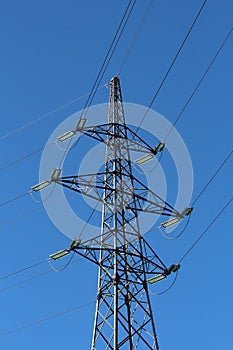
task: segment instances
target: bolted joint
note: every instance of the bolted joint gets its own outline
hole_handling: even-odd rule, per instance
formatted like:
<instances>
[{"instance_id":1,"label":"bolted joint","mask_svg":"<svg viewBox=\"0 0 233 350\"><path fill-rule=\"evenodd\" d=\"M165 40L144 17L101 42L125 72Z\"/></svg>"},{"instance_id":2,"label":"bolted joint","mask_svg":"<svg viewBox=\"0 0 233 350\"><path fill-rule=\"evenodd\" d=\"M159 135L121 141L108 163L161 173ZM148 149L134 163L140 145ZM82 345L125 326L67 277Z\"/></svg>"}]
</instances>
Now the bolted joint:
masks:
<instances>
[{"instance_id":1,"label":"bolted joint","mask_svg":"<svg viewBox=\"0 0 233 350\"><path fill-rule=\"evenodd\" d=\"M130 303L132 300L130 293L128 292L125 296L125 302L126 304L130 304Z\"/></svg>"},{"instance_id":2,"label":"bolted joint","mask_svg":"<svg viewBox=\"0 0 233 350\"><path fill-rule=\"evenodd\" d=\"M112 276L113 285L117 285L118 284L120 279L118 274L117 273Z\"/></svg>"},{"instance_id":3,"label":"bolted joint","mask_svg":"<svg viewBox=\"0 0 233 350\"><path fill-rule=\"evenodd\" d=\"M97 298L99 301L102 297L102 289L100 288L98 288Z\"/></svg>"},{"instance_id":4,"label":"bolted joint","mask_svg":"<svg viewBox=\"0 0 233 350\"><path fill-rule=\"evenodd\" d=\"M146 278L143 282L143 287L146 292L148 291L147 279L146 281Z\"/></svg>"}]
</instances>

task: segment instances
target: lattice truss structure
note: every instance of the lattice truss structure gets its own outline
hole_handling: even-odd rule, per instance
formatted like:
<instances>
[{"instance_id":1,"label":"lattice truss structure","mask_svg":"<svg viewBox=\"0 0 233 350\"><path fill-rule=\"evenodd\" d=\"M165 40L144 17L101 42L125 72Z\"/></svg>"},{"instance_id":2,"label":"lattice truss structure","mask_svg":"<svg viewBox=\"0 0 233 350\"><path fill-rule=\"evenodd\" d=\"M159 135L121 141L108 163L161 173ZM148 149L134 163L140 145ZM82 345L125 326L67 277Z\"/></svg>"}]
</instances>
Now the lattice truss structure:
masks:
<instances>
[{"instance_id":1,"label":"lattice truss structure","mask_svg":"<svg viewBox=\"0 0 233 350\"><path fill-rule=\"evenodd\" d=\"M171 272L175 272L180 266L174 265L167 268L152 248L140 233L139 216L141 211L158 215L169 216L165 226L179 221L190 212L190 208L186 208L181 214L134 176L130 156L131 151L143 152L144 156L140 159L150 159L163 149L164 144L159 143L154 149L126 125L119 78L115 76L110 83L110 97L108 115L108 123L95 126L86 126L86 119L81 117L78 121L74 130L67 132L59 137L59 141L65 141L79 132L83 134L106 144L106 151L105 170L96 174L61 176L61 169L56 169L52 172L50 181L45 181L31 189L37 191L51 183L55 183L89 197L102 202L102 223L101 232L94 238L89 241L81 242L78 238L71 243L70 249L60 252L60 256L73 251L99 266L98 288L92 345L92 350L114 350L159 349L151 304L148 291L148 282L153 283L168 276ZM56 259L59 255L51 257Z\"/></svg>"}]
</instances>

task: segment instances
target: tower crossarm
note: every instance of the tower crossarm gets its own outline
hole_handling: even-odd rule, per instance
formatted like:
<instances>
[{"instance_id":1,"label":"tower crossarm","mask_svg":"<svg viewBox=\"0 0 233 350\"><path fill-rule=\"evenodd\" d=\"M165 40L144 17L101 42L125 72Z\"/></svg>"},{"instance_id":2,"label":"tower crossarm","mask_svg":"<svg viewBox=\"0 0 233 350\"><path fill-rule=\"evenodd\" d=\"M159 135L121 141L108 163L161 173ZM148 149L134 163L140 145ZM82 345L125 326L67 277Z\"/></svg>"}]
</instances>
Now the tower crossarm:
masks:
<instances>
[{"instance_id":1,"label":"tower crossarm","mask_svg":"<svg viewBox=\"0 0 233 350\"><path fill-rule=\"evenodd\" d=\"M127 173L123 167L123 175L131 181L134 180L135 186L133 192L130 186L127 187L127 181L125 182L125 186L121 190L123 196L124 194L125 201L117 209L111 198L115 191L115 190L106 179L106 172L100 172L95 174L91 174L74 176L67 176L58 178L52 181L64 187L101 202L103 203L113 210L113 205L115 210L124 208L133 212L145 212L153 214L182 218L182 214L160 196L155 193L134 176ZM109 201L107 198L103 199L103 191L105 190L109 191ZM113 171L107 174L110 178L114 173Z\"/></svg>"},{"instance_id":2,"label":"tower crossarm","mask_svg":"<svg viewBox=\"0 0 233 350\"><path fill-rule=\"evenodd\" d=\"M119 132L118 137L122 139L127 139L127 150L148 153L155 155L159 152L156 147L152 147L129 127L124 124L110 122L112 123L109 123L86 127L79 131L80 133L96 140L100 142L107 143L108 139L114 136L114 129L118 128L120 131L122 128L122 132ZM122 143L121 146L124 147L124 143Z\"/></svg>"},{"instance_id":3,"label":"tower crossarm","mask_svg":"<svg viewBox=\"0 0 233 350\"><path fill-rule=\"evenodd\" d=\"M113 270L114 266L110 257L114 255L116 252L115 248L93 247L82 244L78 247L70 249L79 255L84 258L99 266L100 266L99 256L99 252L108 252L108 254L101 262L101 268L107 271ZM129 273L134 273L136 272L142 274L144 270L141 263L141 253L135 249L129 253L129 245L128 247L117 248L117 253L122 262L123 263L119 263L118 271L123 273L126 268ZM168 269L156 254L152 257L144 256L143 259L146 267L145 272L149 276L152 274L167 274ZM130 257L131 262L124 263L124 255L127 249L127 253ZM132 261L135 263L132 265Z\"/></svg>"}]
</instances>

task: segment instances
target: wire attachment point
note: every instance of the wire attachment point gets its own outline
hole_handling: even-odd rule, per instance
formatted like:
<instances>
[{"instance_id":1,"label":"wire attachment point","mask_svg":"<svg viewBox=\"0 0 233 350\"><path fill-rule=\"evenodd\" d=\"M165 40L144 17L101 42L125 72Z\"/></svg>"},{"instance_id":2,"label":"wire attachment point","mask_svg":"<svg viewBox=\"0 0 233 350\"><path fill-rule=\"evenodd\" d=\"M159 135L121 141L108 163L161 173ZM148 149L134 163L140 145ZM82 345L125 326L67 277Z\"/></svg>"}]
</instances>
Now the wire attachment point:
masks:
<instances>
[{"instance_id":1,"label":"wire attachment point","mask_svg":"<svg viewBox=\"0 0 233 350\"><path fill-rule=\"evenodd\" d=\"M174 273L177 272L180 268L180 264L173 264L168 268L167 273L167 275L170 275L173 271Z\"/></svg>"},{"instance_id":2,"label":"wire attachment point","mask_svg":"<svg viewBox=\"0 0 233 350\"><path fill-rule=\"evenodd\" d=\"M72 250L76 249L80 246L82 241L80 240L82 239L73 239L70 244L70 250Z\"/></svg>"},{"instance_id":3,"label":"wire attachment point","mask_svg":"<svg viewBox=\"0 0 233 350\"><path fill-rule=\"evenodd\" d=\"M154 155L155 155L160 152L162 152L165 147L165 143L163 142L159 142L161 143L158 143L154 149Z\"/></svg>"}]
</instances>

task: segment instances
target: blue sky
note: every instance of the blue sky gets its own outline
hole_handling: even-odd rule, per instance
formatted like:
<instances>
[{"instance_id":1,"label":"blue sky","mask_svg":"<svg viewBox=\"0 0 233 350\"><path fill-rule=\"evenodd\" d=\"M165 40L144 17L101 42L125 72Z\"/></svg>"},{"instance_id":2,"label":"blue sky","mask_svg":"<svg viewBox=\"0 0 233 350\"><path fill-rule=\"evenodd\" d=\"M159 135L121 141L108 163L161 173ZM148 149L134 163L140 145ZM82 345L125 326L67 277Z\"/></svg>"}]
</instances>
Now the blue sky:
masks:
<instances>
[{"instance_id":1,"label":"blue sky","mask_svg":"<svg viewBox=\"0 0 233 350\"><path fill-rule=\"evenodd\" d=\"M0 21L1 51L1 136L19 127L69 101L88 92L91 88L127 3L126 1L39 1L13 1L1 1ZM151 296L161 349L232 349L232 300L233 286L231 278L232 248L232 204L200 243L183 262L176 284L169 292L161 296ZM71 344L79 349L90 349L95 305L7 335L1 335L5 331L95 300L97 276L96 267L83 260L69 266L63 273L48 273L27 283L3 290L3 288L46 271L50 267L44 264L8 279L0 280L0 344L5 349L21 348L46 349L52 345L60 350ZM177 129L182 136L191 155L195 177L194 197L197 195L232 148L233 107L232 96L232 35L177 125ZM121 74L121 78L124 100L147 106L201 5L201 1L179 1L155 1ZM229 0L208 1L190 37L158 97L153 108L173 122L232 26L233 3ZM55 228L43 209L5 225L5 221L36 206L29 195L1 208L1 219L0 276L47 258L52 253L68 245L68 239ZM177 241L167 241L156 232L148 235L148 240L168 265L177 261L223 206L232 196L232 158L196 204L188 231ZM73 113L83 108L85 99L11 136L1 139L1 167L44 145L56 126ZM1 202L25 192L38 181L40 154L1 172ZM102 82L106 83L117 73L149 1L138 2L129 23ZM103 89L94 98L94 104L108 102L108 89ZM166 283L152 289L158 292L167 287Z\"/></svg>"}]
</instances>

